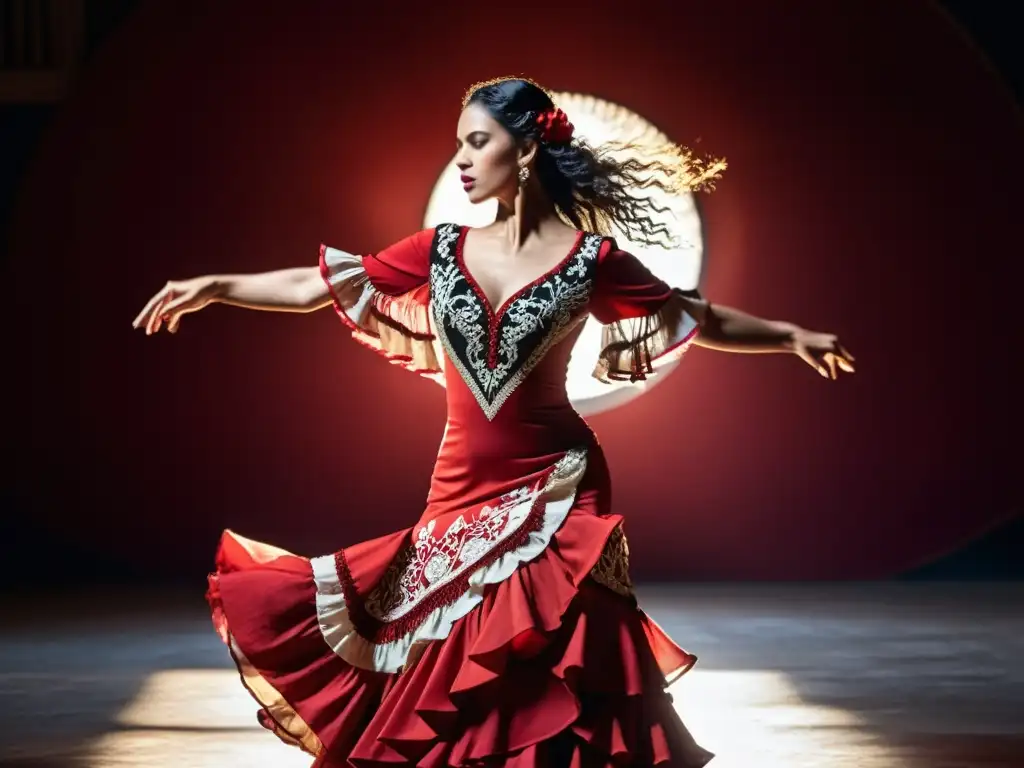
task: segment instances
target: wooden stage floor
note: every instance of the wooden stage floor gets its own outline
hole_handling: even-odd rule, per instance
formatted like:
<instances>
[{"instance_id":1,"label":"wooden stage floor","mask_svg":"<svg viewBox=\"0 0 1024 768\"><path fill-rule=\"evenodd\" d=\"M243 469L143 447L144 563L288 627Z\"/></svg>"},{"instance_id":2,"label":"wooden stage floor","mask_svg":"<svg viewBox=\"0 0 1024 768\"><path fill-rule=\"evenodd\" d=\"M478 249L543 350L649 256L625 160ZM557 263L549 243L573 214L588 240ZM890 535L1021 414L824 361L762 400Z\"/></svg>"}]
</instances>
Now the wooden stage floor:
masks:
<instances>
[{"instance_id":1,"label":"wooden stage floor","mask_svg":"<svg viewBox=\"0 0 1024 768\"><path fill-rule=\"evenodd\" d=\"M699 665L674 688L676 704L697 740L718 755L708 768L1024 768L1024 584L902 584L648 586L640 590L642 605L679 642L700 657ZM201 585L191 594L147 590L85 591L0 598L0 766L23 768L207 768L290 768L309 765L310 760L257 726L252 707L207 616Z\"/></svg>"}]
</instances>

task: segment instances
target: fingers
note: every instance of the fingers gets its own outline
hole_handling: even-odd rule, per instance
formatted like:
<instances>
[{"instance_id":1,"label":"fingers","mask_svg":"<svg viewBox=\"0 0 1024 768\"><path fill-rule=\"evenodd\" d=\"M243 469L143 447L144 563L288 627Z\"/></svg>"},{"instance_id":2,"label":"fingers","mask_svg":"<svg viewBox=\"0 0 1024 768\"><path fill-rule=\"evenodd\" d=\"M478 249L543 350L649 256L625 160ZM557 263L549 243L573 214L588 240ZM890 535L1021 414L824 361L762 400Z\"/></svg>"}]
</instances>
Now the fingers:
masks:
<instances>
[{"instance_id":1,"label":"fingers","mask_svg":"<svg viewBox=\"0 0 1024 768\"><path fill-rule=\"evenodd\" d=\"M844 348L840 345L839 347L841 355L838 359L840 367L845 371L849 373L855 373L855 368L853 364L854 360L853 356Z\"/></svg>"},{"instance_id":2,"label":"fingers","mask_svg":"<svg viewBox=\"0 0 1024 768\"><path fill-rule=\"evenodd\" d=\"M836 339L833 344L833 350L832 354L835 359L835 364L839 370L852 374L856 371L853 364L854 359L847 349Z\"/></svg>"},{"instance_id":3,"label":"fingers","mask_svg":"<svg viewBox=\"0 0 1024 768\"><path fill-rule=\"evenodd\" d=\"M164 288L153 296L133 322L133 328L145 327L146 335L151 335L159 330L164 322L165 309L169 302L175 298L176 288L174 282L168 282Z\"/></svg>"},{"instance_id":4,"label":"fingers","mask_svg":"<svg viewBox=\"0 0 1024 768\"><path fill-rule=\"evenodd\" d=\"M828 352L823 359L829 373L829 378L834 381L838 379L837 362L837 355Z\"/></svg>"},{"instance_id":5,"label":"fingers","mask_svg":"<svg viewBox=\"0 0 1024 768\"><path fill-rule=\"evenodd\" d=\"M829 373L829 378L834 381L839 379L839 372L854 373L855 371L853 365L843 357L835 353L829 352L824 354L823 359L825 365Z\"/></svg>"},{"instance_id":6,"label":"fingers","mask_svg":"<svg viewBox=\"0 0 1024 768\"><path fill-rule=\"evenodd\" d=\"M810 344L800 344L796 351L800 358L814 369L823 377L833 381L838 380L839 372L854 373L853 356L841 345L836 337L830 335L818 334L822 338L816 339Z\"/></svg>"},{"instance_id":7,"label":"fingers","mask_svg":"<svg viewBox=\"0 0 1024 768\"><path fill-rule=\"evenodd\" d=\"M178 293L179 289L175 283L170 282L150 300L133 322L133 327L137 328L141 326L145 327L146 335L151 335L159 331L163 326L171 333L177 332L181 315L191 310L190 304L194 298L194 292L188 290Z\"/></svg>"},{"instance_id":8,"label":"fingers","mask_svg":"<svg viewBox=\"0 0 1024 768\"><path fill-rule=\"evenodd\" d=\"M146 331L147 336L158 332L163 323L164 308L166 304L171 298L170 294L166 294L156 306L152 310L147 322Z\"/></svg>"},{"instance_id":9,"label":"fingers","mask_svg":"<svg viewBox=\"0 0 1024 768\"><path fill-rule=\"evenodd\" d=\"M799 357L810 366L816 370L820 375L826 378L829 378L829 374L825 367L811 354L804 349L799 349L798 352Z\"/></svg>"},{"instance_id":10,"label":"fingers","mask_svg":"<svg viewBox=\"0 0 1024 768\"><path fill-rule=\"evenodd\" d=\"M171 290L171 283L168 283L165 287L154 295L147 303L142 310L134 320L132 325L135 329L148 324L148 316L159 303L162 302L167 293Z\"/></svg>"},{"instance_id":11,"label":"fingers","mask_svg":"<svg viewBox=\"0 0 1024 768\"><path fill-rule=\"evenodd\" d=\"M169 332L173 333L177 331L182 316L200 309L207 303L195 290L187 290L179 297L169 302L163 309L162 314Z\"/></svg>"},{"instance_id":12,"label":"fingers","mask_svg":"<svg viewBox=\"0 0 1024 768\"><path fill-rule=\"evenodd\" d=\"M172 333L176 333L180 325L181 318L190 311L192 311L191 308L186 307L175 312L168 313L166 310L163 314L168 332Z\"/></svg>"},{"instance_id":13,"label":"fingers","mask_svg":"<svg viewBox=\"0 0 1024 768\"><path fill-rule=\"evenodd\" d=\"M160 313L162 320L166 323L168 332L175 332L180 321L180 316L188 310L188 305L192 297L187 294L167 302L161 309Z\"/></svg>"}]
</instances>

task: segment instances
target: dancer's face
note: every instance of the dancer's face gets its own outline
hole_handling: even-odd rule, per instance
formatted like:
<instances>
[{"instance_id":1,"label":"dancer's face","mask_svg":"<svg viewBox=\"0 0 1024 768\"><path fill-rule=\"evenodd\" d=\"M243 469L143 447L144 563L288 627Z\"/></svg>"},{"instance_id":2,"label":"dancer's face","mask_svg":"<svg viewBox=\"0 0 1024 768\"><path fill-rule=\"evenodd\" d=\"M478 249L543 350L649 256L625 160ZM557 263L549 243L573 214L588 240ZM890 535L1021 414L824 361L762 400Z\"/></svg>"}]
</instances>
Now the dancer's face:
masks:
<instances>
[{"instance_id":1,"label":"dancer's face","mask_svg":"<svg viewBox=\"0 0 1024 768\"><path fill-rule=\"evenodd\" d=\"M507 202L515 198L518 188L519 161L524 155L523 148L519 146L512 135L481 106L475 103L467 106L461 113L457 128L457 153L455 161L462 173L462 183L471 203L478 203L496 197Z\"/></svg>"}]
</instances>

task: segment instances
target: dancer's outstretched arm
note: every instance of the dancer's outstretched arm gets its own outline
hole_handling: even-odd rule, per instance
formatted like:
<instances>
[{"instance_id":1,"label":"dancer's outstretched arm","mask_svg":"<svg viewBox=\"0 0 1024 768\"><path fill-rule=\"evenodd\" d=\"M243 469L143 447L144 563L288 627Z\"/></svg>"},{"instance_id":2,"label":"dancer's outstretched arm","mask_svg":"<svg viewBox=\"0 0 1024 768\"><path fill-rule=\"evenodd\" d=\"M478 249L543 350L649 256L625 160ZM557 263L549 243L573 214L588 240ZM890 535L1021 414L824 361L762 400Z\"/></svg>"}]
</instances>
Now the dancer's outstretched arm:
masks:
<instances>
[{"instance_id":1,"label":"dancer's outstretched arm","mask_svg":"<svg viewBox=\"0 0 1024 768\"><path fill-rule=\"evenodd\" d=\"M717 350L746 353L769 352L786 352L795 354L826 378L836 379L840 372L854 373L854 357L840 344L837 335L809 330L788 322L766 320L723 305L702 302L693 311L701 323L701 332L695 340L696 345Z\"/></svg>"},{"instance_id":2,"label":"dancer's outstretched arm","mask_svg":"<svg viewBox=\"0 0 1024 768\"><path fill-rule=\"evenodd\" d=\"M268 311L309 312L327 305L332 301L318 266L311 266L248 274L208 275L181 281L170 281L152 297L133 322L133 328L144 328L148 336L164 327L171 333L177 332L182 315L199 310L213 303L220 303L251 309Z\"/></svg>"}]
</instances>

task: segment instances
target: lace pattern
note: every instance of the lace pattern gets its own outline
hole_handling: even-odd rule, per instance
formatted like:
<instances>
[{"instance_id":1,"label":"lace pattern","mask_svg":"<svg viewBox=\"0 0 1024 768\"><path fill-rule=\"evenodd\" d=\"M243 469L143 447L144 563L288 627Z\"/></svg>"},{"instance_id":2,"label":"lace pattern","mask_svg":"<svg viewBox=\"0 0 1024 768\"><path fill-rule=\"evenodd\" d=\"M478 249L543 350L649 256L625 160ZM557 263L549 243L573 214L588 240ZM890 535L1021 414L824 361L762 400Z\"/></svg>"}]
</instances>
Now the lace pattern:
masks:
<instances>
[{"instance_id":1,"label":"lace pattern","mask_svg":"<svg viewBox=\"0 0 1024 768\"><path fill-rule=\"evenodd\" d=\"M398 620L410 612L435 589L442 587L479 561L482 556L520 525L530 511L536 492L527 487L504 495L496 506L485 506L472 520L460 515L441 535L434 535L436 520L432 520L419 529L415 544L405 549L367 599L365 605L367 612L380 622L388 623Z\"/></svg>"}]
</instances>

